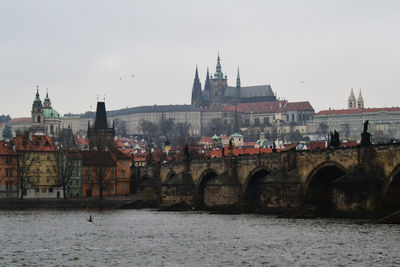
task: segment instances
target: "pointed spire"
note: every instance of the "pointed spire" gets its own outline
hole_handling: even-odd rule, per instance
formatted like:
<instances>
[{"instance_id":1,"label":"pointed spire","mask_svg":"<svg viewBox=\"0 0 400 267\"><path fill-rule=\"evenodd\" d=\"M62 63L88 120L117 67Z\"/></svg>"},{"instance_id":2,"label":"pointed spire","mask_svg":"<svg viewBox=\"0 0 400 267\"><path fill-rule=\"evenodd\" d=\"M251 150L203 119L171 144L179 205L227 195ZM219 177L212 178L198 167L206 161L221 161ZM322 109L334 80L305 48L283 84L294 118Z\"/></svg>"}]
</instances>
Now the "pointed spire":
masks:
<instances>
[{"instance_id":1,"label":"pointed spire","mask_svg":"<svg viewBox=\"0 0 400 267\"><path fill-rule=\"evenodd\" d=\"M361 87L360 89L358 99L358 101L363 100L363 97L361 91Z\"/></svg>"},{"instance_id":2,"label":"pointed spire","mask_svg":"<svg viewBox=\"0 0 400 267\"><path fill-rule=\"evenodd\" d=\"M196 63L195 79L195 80L199 80L198 71L198 67Z\"/></svg>"},{"instance_id":3,"label":"pointed spire","mask_svg":"<svg viewBox=\"0 0 400 267\"><path fill-rule=\"evenodd\" d=\"M240 75L239 68L238 66L237 76L236 87L239 88L241 87Z\"/></svg>"},{"instance_id":4,"label":"pointed spire","mask_svg":"<svg viewBox=\"0 0 400 267\"><path fill-rule=\"evenodd\" d=\"M218 53L217 59L216 72L214 74L214 79L223 79L224 77L222 72L221 69L220 59L219 52Z\"/></svg>"},{"instance_id":5,"label":"pointed spire","mask_svg":"<svg viewBox=\"0 0 400 267\"><path fill-rule=\"evenodd\" d=\"M40 99L39 91L39 87L37 84L37 89L35 97L33 104L33 108L40 109L41 109L42 105L42 103Z\"/></svg>"},{"instance_id":6,"label":"pointed spire","mask_svg":"<svg viewBox=\"0 0 400 267\"><path fill-rule=\"evenodd\" d=\"M354 96L353 88L351 88L351 92L349 97L348 100L351 101L356 101L355 94Z\"/></svg>"},{"instance_id":7,"label":"pointed spire","mask_svg":"<svg viewBox=\"0 0 400 267\"><path fill-rule=\"evenodd\" d=\"M46 88L46 98L48 98L48 88Z\"/></svg>"},{"instance_id":8,"label":"pointed spire","mask_svg":"<svg viewBox=\"0 0 400 267\"><path fill-rule=\"evenodd\" d=\"M207 71L205 84L204 89L205 91L209 91L211 88L209 73L209 69L207 66Z\"/></svg>"},{"instance_id":9,"label":"pointed spire","mask_svg":"<svg viewBox=\"0 0 400 267\"><path fill-rule=\"evenodd\" d=\"M198 68L196 64L196 68L194 81L192 91L192 105L194 105L199 106L201 101L202 91L201 83L199 79L198 70Z\"/></svg>"}]
</instances>

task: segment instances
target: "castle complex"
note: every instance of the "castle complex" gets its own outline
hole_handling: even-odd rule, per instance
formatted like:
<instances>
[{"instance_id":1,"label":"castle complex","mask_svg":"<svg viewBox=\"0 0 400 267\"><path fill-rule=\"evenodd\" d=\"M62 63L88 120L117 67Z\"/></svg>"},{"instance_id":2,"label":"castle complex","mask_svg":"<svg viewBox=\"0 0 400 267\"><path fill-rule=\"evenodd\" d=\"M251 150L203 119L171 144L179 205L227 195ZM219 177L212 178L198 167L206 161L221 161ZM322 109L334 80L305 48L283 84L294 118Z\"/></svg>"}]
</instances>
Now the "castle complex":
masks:
<instances>
[{"instance_id":1,"label":"castle complex","mask_svg":"<svg viewBox=\"0 0 400 267\"><path fill-rule=\"evenodd\" d=\"M210 77L208 68L204 87L203 91L198 74L198 69L196 68L194 81L192 91L191 105L198 107L213 107L228 104L242 103L275 101L276 97L270 85L248 86L242 88L240 79L239 68L238 70L236 82L236 87L228 86L227 81L227 75L224 75L221 68L220 58L219 54L217 58L216 72Z\"/></svg>"}]
</instances>

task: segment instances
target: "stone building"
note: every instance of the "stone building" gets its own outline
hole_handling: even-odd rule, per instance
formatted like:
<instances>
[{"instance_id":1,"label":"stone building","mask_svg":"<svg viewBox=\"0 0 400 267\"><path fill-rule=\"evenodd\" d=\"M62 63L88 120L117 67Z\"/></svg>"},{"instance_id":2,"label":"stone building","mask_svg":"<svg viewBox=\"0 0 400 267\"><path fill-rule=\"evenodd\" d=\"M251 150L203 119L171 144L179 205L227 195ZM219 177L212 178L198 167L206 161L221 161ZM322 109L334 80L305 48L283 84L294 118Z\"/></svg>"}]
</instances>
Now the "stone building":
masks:
<instances>
[{"instance_id":1,"label":"stone building","mask_svg":"<svg viewBox=\"0 0 400 267\"><path fill-rule=\"evenodd\" d=\"M18 172L18 154L13 150L13 146L12 142L0 141L0 198L17 198L17 194L18 190L17 186Z\"/></svg>"},{"instance_id":2,"label":"stone building","mask_svg":"<svg viewBox=\"0 0 400 267\"><path fill-rule=\"evenodd\" d=\"M361 94L361 90L357 101L354 95L353 90L351 90L350 96L348 99L348 109L336 110L335 109L323 110L317 113L312 120L307 123L307 132L311 134L319 134L323 135L321 127L326 127L326 132L337 130L339 133L341 139L348 140L354 140L356 141L360 139L360 135L363 130L363 125L366 120L369 120L369 127L368 131L373 135L373 139L382 135L387 136L388 139L400 139L400 107L367 108L364 107L364 100Z\"/></svg>"},{"instance_id":3,"label":"stone building","mask_svg":"<svg viewBox=\"0 0 400 267\"><path fill-rule=\"evenodd\" d=\"M192 91L192 96L191 105L198 107L217 107L221 105L228 104L241 103L258 102L275 101L276 97L270 85L246 86L242 86L240 78L239 69L238 70L236 82L236 86L229 86L227 82L228 80L227 75L224 75L222 71L219 54L217 60L216 70L214 74L210 76L208 69L207 71L204 89L202 89L197 67L196 68L194 81Z\"/></svg>"}]
</instances>

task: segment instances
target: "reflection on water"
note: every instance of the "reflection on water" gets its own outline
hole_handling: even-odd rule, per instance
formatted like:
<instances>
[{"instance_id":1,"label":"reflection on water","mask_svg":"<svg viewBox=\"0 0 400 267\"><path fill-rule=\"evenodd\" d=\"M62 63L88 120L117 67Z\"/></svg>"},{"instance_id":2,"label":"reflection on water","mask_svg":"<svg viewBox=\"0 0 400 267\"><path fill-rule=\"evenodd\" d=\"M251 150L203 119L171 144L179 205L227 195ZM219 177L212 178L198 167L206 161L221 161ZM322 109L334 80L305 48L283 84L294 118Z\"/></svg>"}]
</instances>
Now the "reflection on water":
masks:
<instances>
[{"instance_id":1,"label":"reflection on water","mask_svg":"<svg viewBox=\"0 0 400 267\"><path fill-rule=\"evenodd\" d=\"M92 213L94 224L87 221L90 212L84 211L37 210L39 211L0 211L0 265L69 265L102 266L116 265L131 266L135 265L166 266L184 265L189 266L200 266L309 265L400 265L400 225L359 224L355 221L326 219L306 220L278 219L269 216L255 215L213 215L205 213L183 212L179 213L142 210L99 211Z\"/></svg>"}]
</instances>

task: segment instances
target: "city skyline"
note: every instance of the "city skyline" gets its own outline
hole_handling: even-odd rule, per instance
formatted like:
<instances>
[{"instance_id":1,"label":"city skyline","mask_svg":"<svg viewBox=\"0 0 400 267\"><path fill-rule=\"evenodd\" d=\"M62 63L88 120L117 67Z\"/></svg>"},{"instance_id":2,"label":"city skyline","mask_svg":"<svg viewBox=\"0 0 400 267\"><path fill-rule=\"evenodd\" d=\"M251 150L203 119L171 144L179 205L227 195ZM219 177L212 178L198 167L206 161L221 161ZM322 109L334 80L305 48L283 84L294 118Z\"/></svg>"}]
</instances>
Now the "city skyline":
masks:
<instances>
[{"instance_id":1,"label":"city skyline","mask_svg":"<svg viewBox=\"0 0 400 267\"><path fill-rule=\"evenodd\" d=\"M228 85L234 85L238 65L243 85L271 84L278 97L294 101L309 100L316 111L332 108L342 109L347 107L346 101L352 86L356 95L361 87L366 107L398 106L396 99L400 97L398 76L399 72L399 30L396 26L400 22L395 11L400 4L394 1L351 2L309 1L300 3L251 1L251 4L234 1L188 3L181 1L173 1L166 3L160 1L138 2L119 1L111 3L100 1L75 2L63 1L55 3L48 1L26 2L23 6L8 0L0 4L0 20L5 27L0 29L3 39L0 55L0 88L6 97L0 98L1 114L9 114L13 117L28 117L38 84L43 99L47 88L54 107L61 114L70 113L82 113L94 108L98 95L101 100L105 94L107 110L146 105L189 104L196 64L203 87L207 66L214 73L218 50L221 57L222 70L228 75Z\"/></svg>"}]
</instances>

